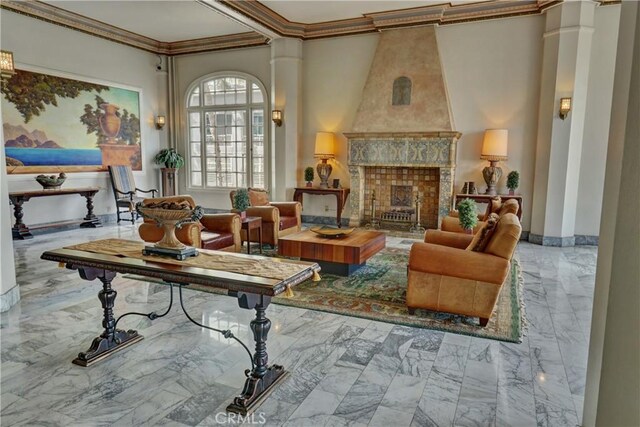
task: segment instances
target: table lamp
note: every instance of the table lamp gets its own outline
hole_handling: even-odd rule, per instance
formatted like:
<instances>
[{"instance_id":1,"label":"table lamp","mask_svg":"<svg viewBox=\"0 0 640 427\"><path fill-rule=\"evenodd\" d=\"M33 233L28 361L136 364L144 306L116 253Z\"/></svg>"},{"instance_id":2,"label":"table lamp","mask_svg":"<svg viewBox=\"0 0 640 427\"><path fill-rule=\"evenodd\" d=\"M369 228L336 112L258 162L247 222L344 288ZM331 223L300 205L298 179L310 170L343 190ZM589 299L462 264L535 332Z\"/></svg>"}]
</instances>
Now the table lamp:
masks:
<instances>
[{"instance_id":1,"label":"table lamp","mask_svg":"<svg viewBox=\"0 0 640 427\"><path fill-rule=\"evenodd\" d=\"M321 159L316 168L318 175L321 179L320 188L329 188L328 179L332 171L332 166L326 161L335 157L334 152L334 134L329 132L317 132L316 136L314 157Z\"/></svg>"},{"instance_id":2,"label":"table lamp","mask_svg":"<svg viewBox=\"0 0 640 427\"><path fill-rule=\"evenodd\" d=\"M481 155L481 159L489 160L490 165L484 168L482 172L487 186L486 194L493 195L497 195L496 186L502 175L502 169L496 165L501 160L508 160L507 153L508 130L504 129L487 129L485 131Z\"/></svg>"}]
</instances>

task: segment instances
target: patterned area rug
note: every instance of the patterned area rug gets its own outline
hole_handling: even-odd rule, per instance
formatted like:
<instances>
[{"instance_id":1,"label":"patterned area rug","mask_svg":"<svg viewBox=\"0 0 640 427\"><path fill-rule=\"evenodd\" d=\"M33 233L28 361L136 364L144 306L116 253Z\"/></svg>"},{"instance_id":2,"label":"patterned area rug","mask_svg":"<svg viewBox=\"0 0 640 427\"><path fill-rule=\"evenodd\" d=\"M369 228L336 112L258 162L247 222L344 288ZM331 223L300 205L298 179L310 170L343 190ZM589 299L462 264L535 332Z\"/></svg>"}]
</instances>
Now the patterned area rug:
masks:
<instances>
[{"instance_id":1,"label":"patterned area rug","mask_svg":"<svg viewBox=\"0 0 640 427\"><path fill-rule=\"evenodd\" d=\"M415 315L409 315L405 302L407 282L406 269L408 261L408 250L395 248L386 248L368 261L367 265L348 277L335 276L321 273L322 280L318 282L307 281L294 287L294 297L279 296L272 299L273 303L375 320L384 322L468 335L510 342L521 342L524 328L526 324L522 294L522 278L518 261L514 259L510 273L500 295L497 306L487 326L483 328L478 325L478 319L417 309ZM191 285L190 288L207 292L220 293L225 291L219 290Z\"/></svg>"}]
</instances>

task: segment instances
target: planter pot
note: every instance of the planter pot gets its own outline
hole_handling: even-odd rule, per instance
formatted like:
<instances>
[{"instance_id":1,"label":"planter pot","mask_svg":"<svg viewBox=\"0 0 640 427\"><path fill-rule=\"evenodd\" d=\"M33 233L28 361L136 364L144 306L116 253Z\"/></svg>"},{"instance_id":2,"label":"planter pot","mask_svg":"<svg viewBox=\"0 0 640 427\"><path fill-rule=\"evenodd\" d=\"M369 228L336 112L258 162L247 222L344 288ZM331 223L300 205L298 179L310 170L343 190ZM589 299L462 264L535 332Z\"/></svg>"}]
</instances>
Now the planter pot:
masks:
<instances>
[{"instance_id":1,"label":"planter pot","mask_svg":"<svg viewBox=\"0 0 640 427\"><path fill-rule=\"evenodd\" d=\"M511 190L511 188L508 193L510 195L515 195L515 190Z\"/></svg>"},{"instance_id":2,"label":"planter pot","mask_svg":"<svg viewBox=\"0 0 640 427\"><path fill-rule=\"evenodd\" d=\"M247 218L247 214L246 211L241 211L243 212L239 212L239 214L242 220L245 220Z\"/></svg>"},{"instance_id":3,"label":"planter pot","mask_svg":"<svg viewBox=\"0 0 640 427\"><path fill-rule=\"evenodd\" d=\"M473 229L466 229L465 232L467 234L472 235L473 233Z\"/></svg>"},{"instance_id":4,"label":"planter pot","mask_svg":"<svg viewBox=\"0 0 640 427\"><path fill-rule=\"evenodd\" d=\"M309 181L309 182L306 183L306 187L312 187L313 185L313 183Z\"/></svg>"}]
</instances>

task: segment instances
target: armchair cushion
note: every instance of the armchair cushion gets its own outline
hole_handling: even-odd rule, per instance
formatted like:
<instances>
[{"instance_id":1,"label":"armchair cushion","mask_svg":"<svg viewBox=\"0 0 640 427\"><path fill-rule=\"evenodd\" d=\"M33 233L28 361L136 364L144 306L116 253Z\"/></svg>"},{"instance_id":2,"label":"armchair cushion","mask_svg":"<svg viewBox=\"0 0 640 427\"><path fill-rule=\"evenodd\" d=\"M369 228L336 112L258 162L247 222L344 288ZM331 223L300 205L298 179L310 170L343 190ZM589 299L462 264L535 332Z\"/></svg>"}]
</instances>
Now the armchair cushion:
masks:
<instances>
[{"instance_id":1,"label":"armchair cushion","mask_svg":"<svg viewBox=\"0 0 640 427\"><path fill-rule=\"evenodd\" d=\"M206 231L201 231L202 246L200 246L204 249L209 249L218 250L226 248L235 245L233 233L229 232L224 232L218 233Z\"/></svg>"},{"instance_id":2,"label":"armchair cushion","mask_svg":"<svg viewBox=\"0 0 640 427\"><path fill-rule=\"evenodd\" d=\"M283 230L298 226L298 221L297 217L293 216L281 216L280 219L280 230Z\"/></svg>"},{"instance_id":3,"label":"armchair cushion","mask_svg":"<svg viewBox=\"0 0 640 427\"><path fill-rule=\"evenodd\" d=\"M483 223L483 225L474 236L472 240L466 249L469 250L479 252L483 252L494 233L499 218L497 214L491 213L487 221Z\"/></svg>"},{"instance_id":4,"label":"armchair cushion","mask_svg":"<svg viewBox=\"0 0 640 427\"><path fill-rule=\"evenodd\" d=\"M486 247L484 253L489 254L509 260L511 259L521 235L521 225L516 215L512 213L508 213L500 217L496 229Z\"/></svg>"},{"instance_id":5,"label":"armchair cushion","mask_svg":"<svg viewBox=\"0 0 640 427\"><path fill-rule=\"evenodd\" d=\"M502 204L498 213L500 217L508 213L517 214L519 207L518 201L514 199L510 199L502 203Z\"/></svg>"},{"instance_id":6,"label":"armchair cushion","mask_svg":"<svg viewBox=\"0 0 640 427\"><path fill-rule=\"evenodd\" d=\"M269 202L268 193L265 191L267 190L250 188L249 187L248 192L251 207L260 206L268 206Z\"/></svg>"},{"instance_id":7,"label":"armchair cushion","mask_svg":"<svg viewBox=\"0 0 640 427\"><path fill-rule=\"evenodd\" d=\"M474 236L464 233L459 233L436 230L427 230L424 237L424 242L429 243L463 249L467 248L472 240Z\"/></svg>"}]
</instances>

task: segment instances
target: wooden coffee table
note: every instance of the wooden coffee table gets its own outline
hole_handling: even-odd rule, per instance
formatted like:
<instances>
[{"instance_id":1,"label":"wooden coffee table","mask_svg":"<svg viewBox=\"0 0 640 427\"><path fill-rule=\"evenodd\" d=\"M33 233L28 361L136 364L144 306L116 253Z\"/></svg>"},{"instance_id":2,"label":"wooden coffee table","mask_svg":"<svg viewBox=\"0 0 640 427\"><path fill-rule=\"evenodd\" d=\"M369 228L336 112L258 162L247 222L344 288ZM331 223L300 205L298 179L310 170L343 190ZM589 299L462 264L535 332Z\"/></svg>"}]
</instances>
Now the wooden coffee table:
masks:
<instances>
[{"instance_id":1,"label":"wooden coffee table","mask_svg":"<svg viewBox=\"0 0 640 427\"><path fill-rule=\"evenodd\" d=\"M384 248L386 243L386 235L382 232L363 230L356 230L344 237L338 238L330 238L322 237L311 231L307 230L302 232L278 238L278 254L283 256L300 258L301 260L318 262L324 273L348 276L366 264L367 260Z\"/></svg>"}]
</instances>

